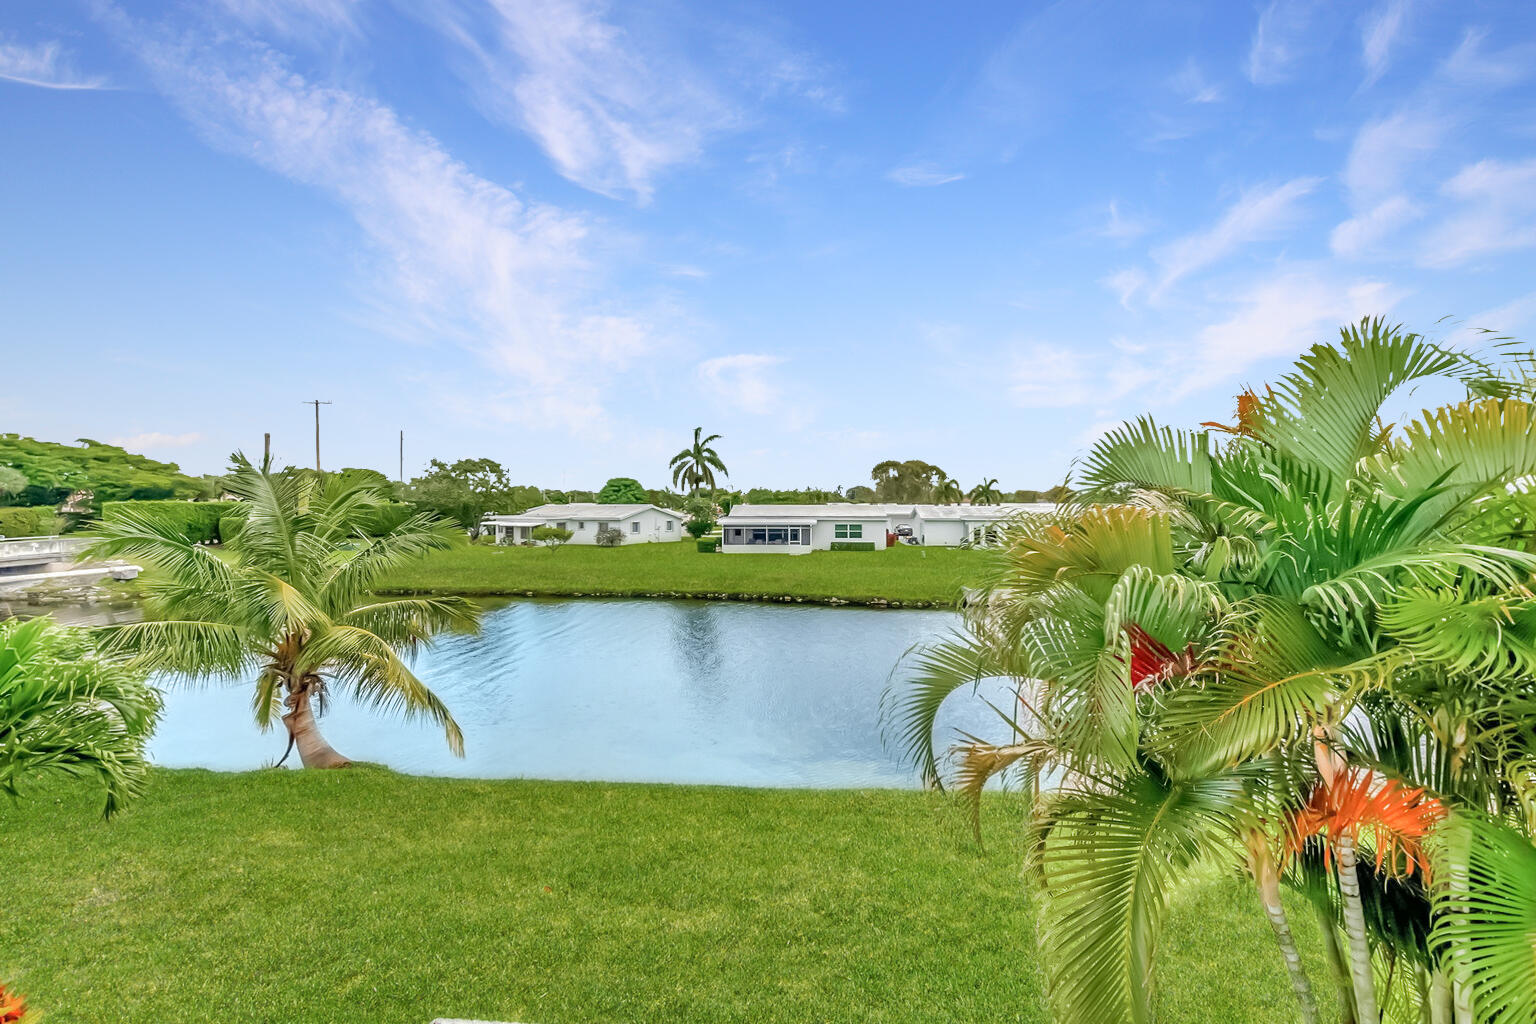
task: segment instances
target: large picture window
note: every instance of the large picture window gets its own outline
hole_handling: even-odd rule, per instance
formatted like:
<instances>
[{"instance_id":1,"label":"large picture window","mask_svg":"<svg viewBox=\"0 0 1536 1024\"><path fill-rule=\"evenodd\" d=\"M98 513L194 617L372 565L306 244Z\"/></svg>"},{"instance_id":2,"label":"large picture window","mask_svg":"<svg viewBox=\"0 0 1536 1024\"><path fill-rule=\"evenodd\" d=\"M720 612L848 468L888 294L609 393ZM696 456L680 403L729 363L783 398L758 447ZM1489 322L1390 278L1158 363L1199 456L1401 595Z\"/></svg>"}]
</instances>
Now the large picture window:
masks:
<instances>
[{"instance_id":1,"label":"large picture window","mask_svg":"<svg viewBox=\"0 0 1536 1024\"><path fill-rule=\"evenodd\" d=\"M863 524L835 524L834 529L834 537L837 539L862 539Z\"/></svg>"}]
</instances>

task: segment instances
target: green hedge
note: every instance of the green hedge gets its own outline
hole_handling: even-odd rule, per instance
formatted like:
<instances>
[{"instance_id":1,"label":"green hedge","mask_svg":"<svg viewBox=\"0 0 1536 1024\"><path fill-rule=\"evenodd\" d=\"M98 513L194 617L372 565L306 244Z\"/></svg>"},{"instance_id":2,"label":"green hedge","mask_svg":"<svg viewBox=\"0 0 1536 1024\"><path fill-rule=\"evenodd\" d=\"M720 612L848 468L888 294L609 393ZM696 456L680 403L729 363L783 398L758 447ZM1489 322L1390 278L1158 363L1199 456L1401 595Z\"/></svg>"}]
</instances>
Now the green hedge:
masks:
<instances>
[{"instance_id":1,"label":"green hedge","mask_svg":"<svg viewBox=\"0 0 1536 1024\"><path fill-rule=\"evenodd\" d=\"M194 502L175 500L146 500L140 501L104 502L102 510L102 520L109 523L118 520L127 512L152 515L161 520L172 522L190 540L197 542L219 541L221 520L235 514L239 503L231 501Z\"/></svg>"},{"instance_id":2,"label":"green hedge","mask_svg":"<svg viewBox=\"0 0 1536 1024\"><path fill-rule=\"evenodd\" d=\"M712 553L716 551L718 546L718 539L714 538L698 539L696 543L698 551L706 553Z\"/></svg>"},{"instance_id":3,"label":"green hedge","mask_svg":"<svg viewBox=\"0 0 1536 1024\"><path fill-rule=\"evenodd\" d=\"M873 541L833 541L829 550L838 551L872 551L877 550Z\"/></svg>"},{"instance_id":4,"label":"green hedge","mask_svg":"<svg viewBox=\"0 0 1536 1024\"><path fill-rule=\"evenodd\" d=\"M0 507L0 536L12 538L53 535L57 530L57 515L51 506L17 506L15 507Z\"/></svg>"},{"instance_id":5,"label":"green hedge","mask_svg":"<svg viewBox=\"0 0 1536 1024\"><path fill-rule=\"evenodd\" d=\"M244 525L245 519L243 515L227 515L219 518L218 523L218 533L221 543L227 543L236 538Z\"/></svg>"}]
</instances>

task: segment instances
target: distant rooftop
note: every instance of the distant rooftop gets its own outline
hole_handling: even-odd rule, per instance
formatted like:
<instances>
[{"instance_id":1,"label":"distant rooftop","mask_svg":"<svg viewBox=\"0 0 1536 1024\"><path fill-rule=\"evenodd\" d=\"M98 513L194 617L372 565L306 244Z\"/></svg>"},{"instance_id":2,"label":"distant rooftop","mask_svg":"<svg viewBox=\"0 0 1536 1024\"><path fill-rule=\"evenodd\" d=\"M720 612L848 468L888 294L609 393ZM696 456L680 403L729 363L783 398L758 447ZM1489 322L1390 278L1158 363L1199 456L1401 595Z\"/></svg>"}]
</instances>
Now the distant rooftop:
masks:
<instances>
[{"instance_id":1,"label":"distant rooftop","mask_svg":"<svg viewBox=\"0 0 1536 1024\"><path fill-rule=\"evenodd\" d=\"M614 520L626 518L636 513L654 509L683 519L683 513L646 503L610 504L590 502L544 504L516 514L489 514L486 519L537 519Z\"/></svg>"}]
</instances>

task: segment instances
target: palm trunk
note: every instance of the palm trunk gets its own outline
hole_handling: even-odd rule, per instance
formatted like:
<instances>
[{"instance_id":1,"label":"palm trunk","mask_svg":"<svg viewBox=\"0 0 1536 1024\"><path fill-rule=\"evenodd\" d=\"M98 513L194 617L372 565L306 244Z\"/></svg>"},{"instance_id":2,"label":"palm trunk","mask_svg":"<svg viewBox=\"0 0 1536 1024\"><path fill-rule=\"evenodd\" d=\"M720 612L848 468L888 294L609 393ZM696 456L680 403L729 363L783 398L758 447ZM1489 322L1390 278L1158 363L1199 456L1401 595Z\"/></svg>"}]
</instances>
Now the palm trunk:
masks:
<instances>
[{"instance_id":1,"label":"palm trunk","mask_svg":"<svg viewBox=\"0 0 1536 1024\"><path fill-rule=\"evenodd\" d=\"M1371 956L1360 894L1355 840L1353 836L1346 834L1338 837L1336 844L1339 880L1357 1018L1358 1024L1379 1024L1380 1019L1375 990Z\"/></svg>"},{"instance_id":2,"label":"palm trunk","mask_svg":"<svg viewBox=\"0 0 1536 1024\"><path fill-rule=\"evenodd\" d=\"M1452 1024L1452 1000L1450 978L1443 967L1431 971L1429 996L1428 1000L1430 1024Z\"/></svg>"},{"instance_id":3,"label":"palm trunk","mask_svg":"<svg viewBox=\"0 0 1536 1024\"><path fill-rule=\"evenodd\" d=\"M1247 844L1250 856L1250 869L1259 891L1265 914L1270 924L1283 957L1304 1024L1318 1024L1318 1010L1314 994L1299 955L1281 898L1278 872L1265 835L1256 829L1248 835Z\"/></svg>"},{"instance_id":4,"label":"palm trunk","mask_svg":"<svg viewBox=\"0 0 1536 1024\"><path fill-rule=\"evenodd\" d=\"M329 744L318 729L312 710L309 685L304 684L286 699L291 710L282 717L292 742L298 750L303 766L307 768L336 768L349 766L350 762Z\"/></svg>"},{"instance_id":5,"label":"palm trunk","mask_svg":"<svg viewBox=\"0 0 1536 1024\"><path fill-rule=\"evenodd\" d=\"M1338 923L1331 909L1318 905L1317 915L1327 958L1335 983L1339 1001L1341 1024L1357 1024L1354 1006L1354 999L1350 977L1341 946L1338 940Z\"/></svg>"}]
</instances>

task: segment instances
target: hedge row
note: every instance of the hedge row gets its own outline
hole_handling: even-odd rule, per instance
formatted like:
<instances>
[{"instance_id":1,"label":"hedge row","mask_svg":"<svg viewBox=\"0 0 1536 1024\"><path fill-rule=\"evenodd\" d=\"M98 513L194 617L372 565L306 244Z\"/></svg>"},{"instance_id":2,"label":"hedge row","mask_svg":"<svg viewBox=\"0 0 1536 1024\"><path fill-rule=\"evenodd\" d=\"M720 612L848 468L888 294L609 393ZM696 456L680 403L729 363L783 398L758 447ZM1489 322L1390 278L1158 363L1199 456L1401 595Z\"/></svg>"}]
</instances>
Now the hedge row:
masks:
<instances>
[{"instance_id":1,"label":"hedge row","mask_svg":"<svg viewBox=\"0 0 1536 1024\"><path fill-rule=\"evenodd\" d=\"M873 551L877 549L873 541L833 541L829 550L838 551Z\"/></svg>"},{"instance_id":2,"label":"hedge row","mask_svg":"<svg viewBox=\"0 0 1536 1024\"><path fill-rule=\"evenodd\" d=\"M0 507L0 536L14 538L52 535L58 532L58 517L51 506L25 506L11 507Z\"/></svg>"},{"instance_id":3,"label":"hedge row","mask_svg":"<svg viewBox=\"0 0 1536 1024\"><path fill-rule=\"evenodd\" d=\"M696 542L698 552L712 553L717 550L718 543L718 539L714 538L698 539Z\"/></svg>"},{"instance_id":4,"label":"hedge row","mask_svg":"<svg viewBox=\"0 0 1536 1024\"><path fill-rule=\"evenodd\" d=\"M139 501L105 502L102 508L102 521L107 522L121 521L125 513L150 514L161 520L173 523L192 542L211 542L220 540L219 526L221 518L228 516L237 508L238 502L226 501L195 502L179 500L145 500Z\"/></svg>"}]
</instances>

